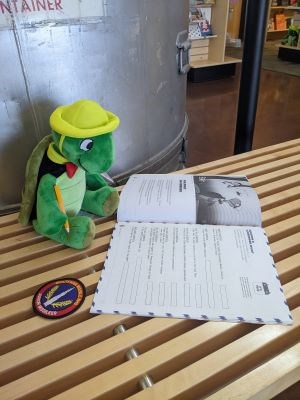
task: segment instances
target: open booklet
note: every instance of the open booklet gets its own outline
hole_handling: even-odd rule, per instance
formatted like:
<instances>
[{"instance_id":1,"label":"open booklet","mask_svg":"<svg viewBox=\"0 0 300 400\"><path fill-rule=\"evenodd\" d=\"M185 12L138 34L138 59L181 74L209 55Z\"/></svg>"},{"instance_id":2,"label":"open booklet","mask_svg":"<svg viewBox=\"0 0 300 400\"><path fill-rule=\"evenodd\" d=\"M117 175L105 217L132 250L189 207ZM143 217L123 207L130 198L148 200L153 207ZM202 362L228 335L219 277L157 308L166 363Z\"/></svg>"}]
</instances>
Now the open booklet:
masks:
<instances>
[{"instance_id":1,"label":"open booklet","mask_svg":"<svg viewBox=\"0 0 300 400\"><path fill-rule=\"evenodd\" d=\"M230 176L204 176L152 174L146 175L132 175L122 190L117 217L118 221L114 230L107 257L90 311L94 313L108 313L166 317L188 318L208 320L273 324L292 324L292 318L280 284L265 232L261 227L261 210L256 192L250 185L246 177Z\"/></svg>"}]
</instances>

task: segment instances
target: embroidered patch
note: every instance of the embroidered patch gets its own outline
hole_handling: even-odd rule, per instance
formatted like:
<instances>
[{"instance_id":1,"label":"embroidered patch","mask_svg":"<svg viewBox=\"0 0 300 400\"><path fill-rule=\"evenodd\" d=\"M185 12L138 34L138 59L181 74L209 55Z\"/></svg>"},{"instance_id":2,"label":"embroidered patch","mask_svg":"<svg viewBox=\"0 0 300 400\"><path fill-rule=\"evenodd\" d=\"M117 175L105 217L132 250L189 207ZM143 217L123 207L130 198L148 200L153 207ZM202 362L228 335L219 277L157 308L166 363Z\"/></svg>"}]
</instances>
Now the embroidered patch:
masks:
<instances>
[{"instance_id":1,"label":"embroidered patch","mask_svg":"<svg viewBox=\"0 0 300 400\"><path fill-rule=\"evenodd\" d=\"M33 298L32 304L34 311L42 317L55 319L64 317L76 311L82 304L86 295L84 285L79 280L72 278L65 278L51 281L48 282L38 289Z\"/></svg>"}]
</instances>

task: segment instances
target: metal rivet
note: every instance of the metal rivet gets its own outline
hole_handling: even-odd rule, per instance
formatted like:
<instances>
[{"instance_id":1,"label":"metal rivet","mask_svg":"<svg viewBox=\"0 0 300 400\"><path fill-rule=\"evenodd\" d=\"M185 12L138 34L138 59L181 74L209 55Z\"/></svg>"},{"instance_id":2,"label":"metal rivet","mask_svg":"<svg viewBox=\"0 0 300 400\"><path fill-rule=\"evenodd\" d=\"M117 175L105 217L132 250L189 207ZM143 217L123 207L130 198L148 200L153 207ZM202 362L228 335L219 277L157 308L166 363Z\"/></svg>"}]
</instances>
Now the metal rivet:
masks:
<instances>
[{"instance_id":1,"label":"metal rivet","mask_svg":"<svg viewBox=\"0 0 300 400\"><path fill-rule=\"evenodd\" d=\"M153 381L151 377L147 374L145 374L140 378L139 382L139 386L143 389L153 386ZM133 347L126 352L126 358L127 360L131 360L138 357L140 353L139 354L138 350ZM113 335L117 335L126 331L126 327L124 325L120 324L113 329Z\"/></svg>"}]
</instances>

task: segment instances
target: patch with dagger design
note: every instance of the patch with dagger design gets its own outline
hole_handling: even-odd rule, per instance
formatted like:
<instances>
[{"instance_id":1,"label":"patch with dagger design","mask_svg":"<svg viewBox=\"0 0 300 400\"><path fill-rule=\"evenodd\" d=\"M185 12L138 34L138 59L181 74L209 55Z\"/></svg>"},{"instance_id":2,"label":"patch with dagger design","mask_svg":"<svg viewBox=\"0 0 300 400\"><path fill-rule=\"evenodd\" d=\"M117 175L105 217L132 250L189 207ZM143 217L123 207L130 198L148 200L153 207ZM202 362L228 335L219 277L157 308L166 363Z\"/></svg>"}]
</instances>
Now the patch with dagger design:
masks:
<instances>
[{"instance_id":1,"label":"patch with dagger design","mask_svg":"<svg viewBox=\"0 0 300 400\"><path fill-rule=\"evenodd\" d=\"M84 286L81 281L74 278L64 278L47 282L36 291L32 303L34 311L42 317L55 319L64 317L76 311L82 304L86 295Z\"/></svg>"}]
</instances>

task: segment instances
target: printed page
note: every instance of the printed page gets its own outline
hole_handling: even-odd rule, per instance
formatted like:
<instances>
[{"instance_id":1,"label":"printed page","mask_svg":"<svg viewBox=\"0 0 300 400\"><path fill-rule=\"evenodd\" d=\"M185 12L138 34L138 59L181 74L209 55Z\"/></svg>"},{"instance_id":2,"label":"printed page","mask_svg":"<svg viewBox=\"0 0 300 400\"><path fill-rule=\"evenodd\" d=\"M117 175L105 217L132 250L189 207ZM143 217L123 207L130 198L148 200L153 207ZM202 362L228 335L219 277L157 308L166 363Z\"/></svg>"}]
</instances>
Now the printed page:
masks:
<instances>
[{"instance_id":1,"label":"printed page","mask_svg":"<svg viewBox=\"0 0 300 400\"><path fill-rule=\"evenodd\" d=\"M230 176L193 176L194 180L197 206L197 223L202 224L233 225L242 225L261 226L261 210L259 200L255 191L251 186L246 177Z\"/></svg>"},{"instance_id":2,"label":"printed page","mask_svg":"<svg viewBox=\"0 0 300 400\"><path fill-rule=\"evenodd\" d=\"M121 193L117 216L118 221L145 222L188 223L222 225L230 225L261 226L261 211L258 196L245 176L221 176L153 174L138 174L131 176Z\"/></svg>"},{"instance_id":3,"label":"printed page","mask_svg":"<svg viewBox=\"0 0 300 400\"><path fill-rule=\"evenodd\" d=\"M148 316L171 317L238 322L244 321L255 323L291 324L292 320L276 271L264 231L257 227L240 227L185 224L137 223L118 223L114 232L107 259L99 282L91 309L91 313L116 313Z\"/></svg>"},{"instance_id":4,"label":"printed page","mask_svg":"<svg viewBox=\"0 0 300 400\"><path fill-rule=\"evenodd\" d=\"M196 204L195 187L193 177L189 175L150 174L149 174L132 175L121 192L120 201L117 214L118 221L155 222L192 223L196 223Z\"/></svg>"}]
</instances>

